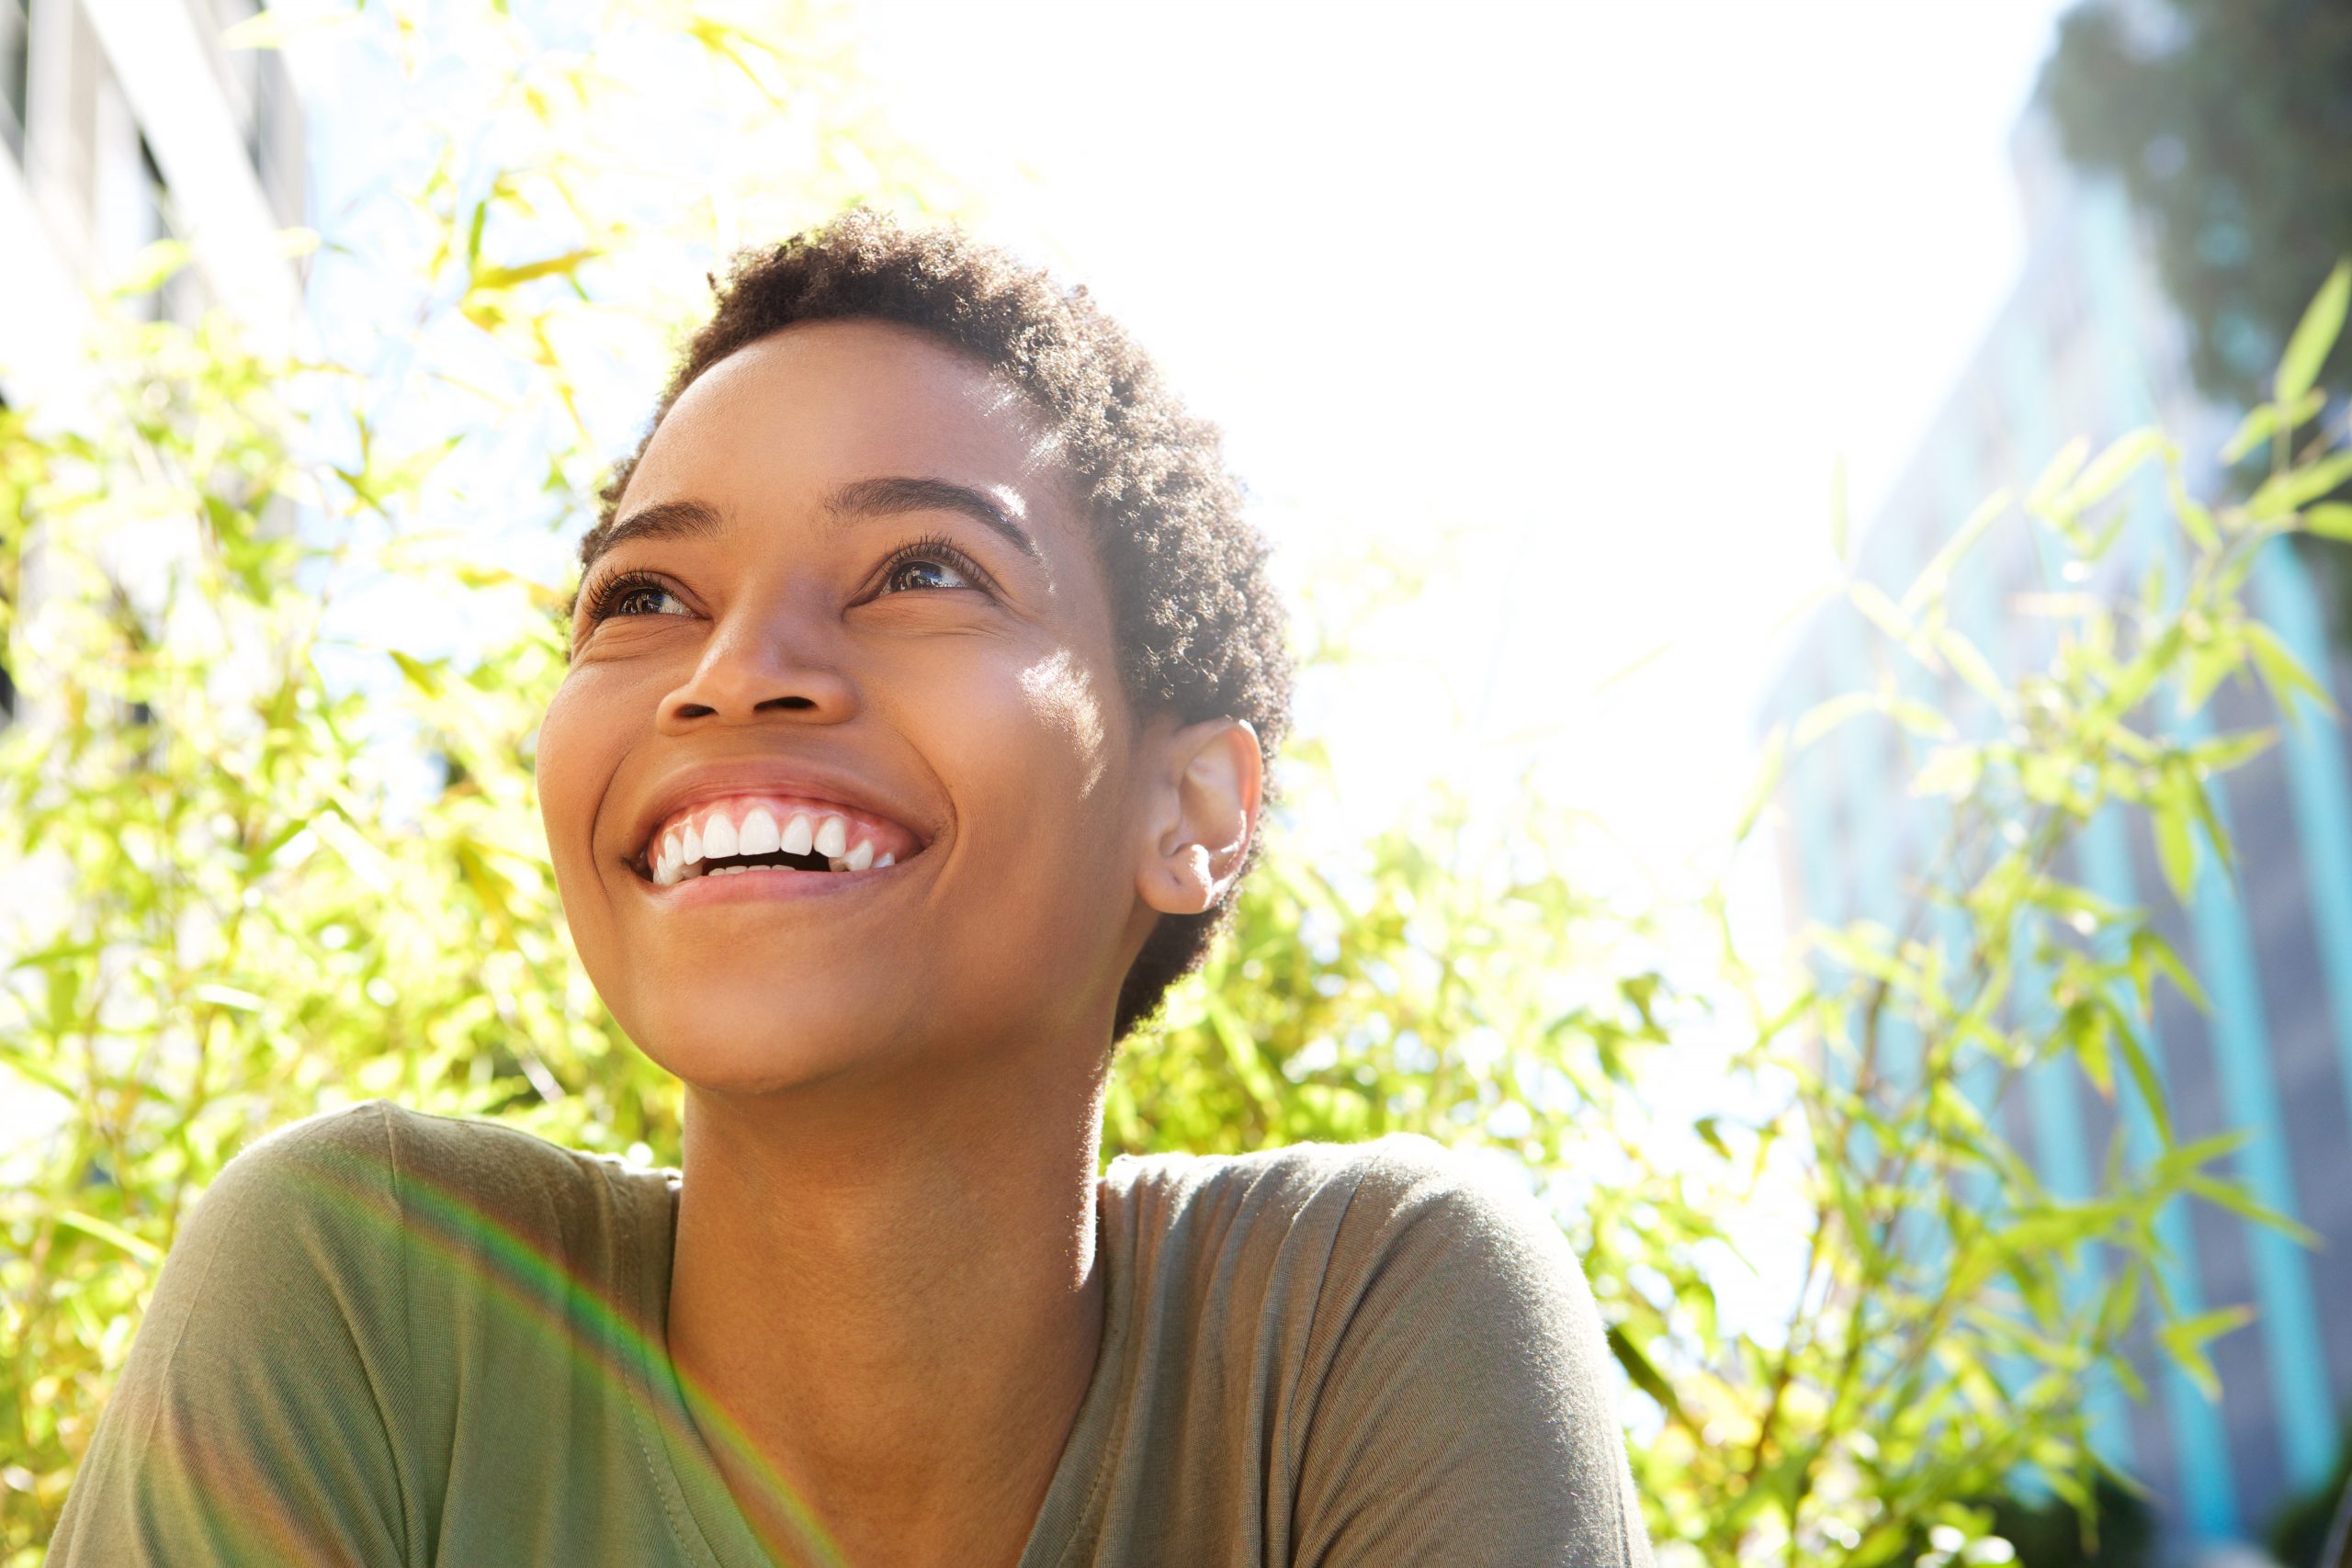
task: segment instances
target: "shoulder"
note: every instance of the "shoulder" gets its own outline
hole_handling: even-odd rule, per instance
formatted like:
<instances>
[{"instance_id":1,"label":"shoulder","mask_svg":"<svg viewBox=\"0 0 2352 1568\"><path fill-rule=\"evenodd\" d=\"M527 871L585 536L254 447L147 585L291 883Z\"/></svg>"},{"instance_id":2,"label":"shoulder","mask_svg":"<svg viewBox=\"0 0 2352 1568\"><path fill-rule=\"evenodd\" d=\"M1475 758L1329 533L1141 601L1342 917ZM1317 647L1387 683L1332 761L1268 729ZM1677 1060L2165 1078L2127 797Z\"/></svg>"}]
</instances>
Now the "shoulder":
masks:
<instances>
[{"instance_id":1,"label":"shoulder","mask_svg":"<svg viewBox=\"0 0 2352 1568\"><path fill-rule=\"evenodd\" d=\"M1230 1306L1247 1301L1257 1314L1281 1317L1298 1349L1331 1354L1385 1333L1463 1336L1513 1363L1539 1356L1556 1377L1563 1357L1581 1362L1572 1382L1593 1388L1603 1340L1581 1267L1558 1225L1510 1168L1411 1134L1397 1134L1354 1145L1310 1144L1241 1156L1147 1156L1115 1160L1104 1179L1108 1241L1141 1295Z\"/></svg>"},{"instance_id":2,"label":"shoulder","mask_svg":"<svg viewBox=\"0 0 2352 1568\"><path fill-rule=\"evenodd\" d=\"M584 1154L503 1123L420 1112L379 1099L316 1115L271 1132L233 1157L198 1203L183 1245L199 1250L330 1276L397 1273L410 1294L480 1288L495 1273L545 1274L537 1258L577 1283L616 1285L635 1262L667 1246L672 1172L628 1168L613 1156Z\"/></svg>"},{"instance_id":3,"label":"shoulder","mask_svg":"<svg viewBox=\"0 0 2352 1568\"><path fill-rule=\"evenodd\" d=\"M1245 1399L1270 1409L1296 1504L1297 1560L1357 1562L1422 1561L1646 1562L1647 1553L1630 1499L1614 1378L1598 1314L1572 1247L1515 1170L1413 1135L1353 1145L1305 1145L1238 1158L1137 1160L1114 1169L1140 1235L1142 1292L1155 1297L1163 1315L1201 1325L1192 1363L1223 1369L1228 1403Z\"/></svg>"},{"instance_id":4,"label":"shoulder","mask_svg":"<svg viewBox=\"0 0 2352 1568\"><path fill-rule=\"evenodd\" d=\"M229 1160L198 1201L178 1248L225 1242L233 1237L299 1237L347 1228L364 1230L396 1221L389 1129L380 1101L321 1113L272 1130Z\"/></svg>"},{"instance_id":5,"label":"shoulder","mask_svg":"<svg viewBox=\"0 0 2352 1568\"><path fill-rule=\"evenodd\" d=\"M1558 1228L1532 1198L1493 1164L1417 1134L1400 1134L1357 1145L1306 1144L1239 1156L1123 1156L1106 1172L1106 1190L1131 1213L1137 1230L1178 1242L1227 1248L1279 1248L1306 1236L1329 1246L1333 1266L1364 1265L1402 1255L1544 1269L1582 1276Z\"/></svg>"},{"instance_id":6,"label":"shoulder","mask_svg":"<svg viewBox=\"0 0 2352 1568\"><path fill-rule=\"evenodd\" d=\"M384 1100L375 1100L317 1114L271 1131L229 1160L198 1208L266 1206L278 1211L316 1209L322 1219L351 1217L386 1206L444 1201L518 1210L534 1201L561 1204L593 1197L616 1182L662 1187L670 1173L628 1168L613 1156L585 1154L499 1122L416 1111Z\"/></svg>"}]
</instances>

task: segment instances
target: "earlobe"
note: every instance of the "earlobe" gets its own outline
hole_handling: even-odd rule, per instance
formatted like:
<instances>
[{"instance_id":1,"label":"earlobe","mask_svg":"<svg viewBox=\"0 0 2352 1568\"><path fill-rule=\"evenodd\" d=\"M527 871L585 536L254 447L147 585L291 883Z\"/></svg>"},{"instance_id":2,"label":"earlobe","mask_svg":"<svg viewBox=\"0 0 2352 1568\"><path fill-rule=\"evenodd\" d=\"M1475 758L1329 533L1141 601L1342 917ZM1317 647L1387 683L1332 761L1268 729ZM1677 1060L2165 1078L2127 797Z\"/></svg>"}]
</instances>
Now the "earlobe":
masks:
<instances>
[{"instance_id":1,"label":"earlobe","mask_svg":"<svg viewBox=\"0 0 2352 1568\"><path fill-rule=\"evenodd\" d=\"M1166 914L1199 914L1214 907L1233 884L1244 863L1261 799L1264 762L1254 730L1244 721L1219 717L1168 731L1150 835L1138 877L1138 893L1150 907Z\"/></svg>"}]
</instances>

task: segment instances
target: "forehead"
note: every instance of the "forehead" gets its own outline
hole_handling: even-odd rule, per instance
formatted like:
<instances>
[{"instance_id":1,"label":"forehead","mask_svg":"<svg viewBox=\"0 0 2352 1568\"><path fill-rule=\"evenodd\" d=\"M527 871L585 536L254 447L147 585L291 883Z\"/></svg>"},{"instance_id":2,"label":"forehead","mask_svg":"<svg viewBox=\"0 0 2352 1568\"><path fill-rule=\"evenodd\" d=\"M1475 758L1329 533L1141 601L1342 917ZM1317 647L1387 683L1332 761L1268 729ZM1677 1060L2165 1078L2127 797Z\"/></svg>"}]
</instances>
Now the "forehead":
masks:
<instances>
[{"instance_id":1,"label":"forehead","mask_svg":"<svg viewBox=\"0 0 2352 1568\"><path fill-rule=\"evenodd\" d=\"M799 323L750 344L714 364L680 395L652 435L628 481L618 513L665 500L694 499L733 513L807 503L845 483L881 475L939 479L988 490L1051 533L1076 530L1074 489L1057 459L1048 421L1023 392L978 361L915 329L881 321L851 320Z\"/></svg>"}]
</instances>

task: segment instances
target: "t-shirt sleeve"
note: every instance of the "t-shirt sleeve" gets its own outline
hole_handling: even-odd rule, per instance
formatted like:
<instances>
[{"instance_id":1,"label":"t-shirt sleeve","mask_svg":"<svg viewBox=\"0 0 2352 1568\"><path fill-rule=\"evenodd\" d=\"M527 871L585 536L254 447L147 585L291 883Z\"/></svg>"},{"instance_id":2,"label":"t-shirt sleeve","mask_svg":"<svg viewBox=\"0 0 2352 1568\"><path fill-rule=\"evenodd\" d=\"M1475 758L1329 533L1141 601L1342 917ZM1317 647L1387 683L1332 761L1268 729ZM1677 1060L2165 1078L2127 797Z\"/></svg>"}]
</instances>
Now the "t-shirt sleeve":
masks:
<instances>
[{"instance_id":1,"label":"t-shirt sleeve","mask_svg":"<svg viewBox=\"0 0 2352 1568\"><path fill-rule=\"evenodd\" d=\"M407 1528L393 1421L406 1375L406 1320L397 1193L382 1107L368 1104L311 1119L267 1136L232 1159L192 1211L160 1274L141 1328L82 1461L51 1549L50 1568L223 1568L322 1564L349 1568L397 1568L406 1561Z\"/></svg>"},{"instance_id":2,"label":"t-shirt sleeve","mask_svg":"<svg viewBox=\"0 0 2352 1568\"><path fill-rule=\"evenodd\" d=\"M1329 1347L1299 1458L1294 1557L1300 1568L1372 1568L1439 1562L1481 1568L1647 1568L1651 1554L1632 1489L1601 1325L1580 1268L1559 1229L1532 1198L1508 1190L1427 1139L1393 1137L1375 1145L1340 1227L1317 1311L1317 1337Z\"/></svg>"}]
</instances>

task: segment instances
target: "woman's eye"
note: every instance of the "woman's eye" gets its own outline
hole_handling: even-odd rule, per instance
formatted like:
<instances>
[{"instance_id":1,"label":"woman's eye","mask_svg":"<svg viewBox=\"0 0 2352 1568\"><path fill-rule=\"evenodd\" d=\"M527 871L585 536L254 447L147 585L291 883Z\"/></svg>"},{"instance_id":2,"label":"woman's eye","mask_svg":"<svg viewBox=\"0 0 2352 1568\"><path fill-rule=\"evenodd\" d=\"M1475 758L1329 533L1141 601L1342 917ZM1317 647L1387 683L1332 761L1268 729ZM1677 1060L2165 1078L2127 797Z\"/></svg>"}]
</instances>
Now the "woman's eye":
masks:
<instances>
[{"instance_id":1,"label":"woman's eye","mask_svg":"<svg viewBox=\"0 0 2352 1568\"><path fill-rule=\"evenodd\" d=\"M598 608L596 618L649 615L691 615L691 611L674 592L658 584L639 583L618 587L605 597Z\"/></svg>"},{"instance_id":2,"label":"woman's eye","mask_svg":"<svg viewBox=\"0 0 2352 1568\"><path fill-rule=\"evenodd\" d=\"M952 563L924 557L906 559L891 569L885 581L885 592L894 592L974 587L969 577Z\"/></svg>"}]
</instances>

